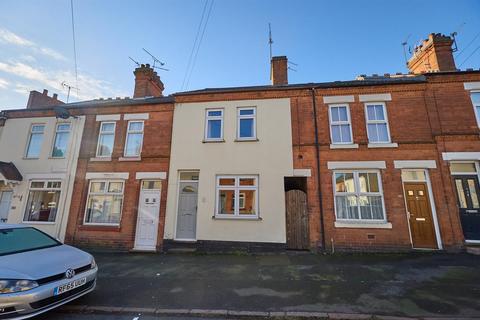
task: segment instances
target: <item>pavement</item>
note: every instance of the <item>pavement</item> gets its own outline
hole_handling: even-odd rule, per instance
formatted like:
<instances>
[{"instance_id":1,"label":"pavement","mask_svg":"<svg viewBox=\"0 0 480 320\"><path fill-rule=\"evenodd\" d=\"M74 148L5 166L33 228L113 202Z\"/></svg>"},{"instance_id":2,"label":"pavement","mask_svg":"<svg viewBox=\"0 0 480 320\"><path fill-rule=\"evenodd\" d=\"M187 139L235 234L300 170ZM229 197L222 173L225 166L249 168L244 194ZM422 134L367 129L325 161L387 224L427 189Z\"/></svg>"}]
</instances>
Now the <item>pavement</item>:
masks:
<instances>
[{"instance_id":1,"label":"pavement","mask_svg":"<svg viewBox=\"0 0 480 320\"><path fill-rule=\"evenodd\" d=\"M77 319L82 314L91 315L83 319L134 319L136 314L142 319L163 319L169 316L173 319L203 317L227 318L248 316L265 317L289 317L294 318L323 317L352 319L402 317L422 318L435 317L462 318L480 318L480 256L463 254L427 253L327 255L314 254L235 255L94 253L99 268L98 283L95 291L50 314L44 319L63 319L64 312L69 312L67 319ZM118 318L107 318L111 313L118 314Z\"/></svg>"}]
</instances>

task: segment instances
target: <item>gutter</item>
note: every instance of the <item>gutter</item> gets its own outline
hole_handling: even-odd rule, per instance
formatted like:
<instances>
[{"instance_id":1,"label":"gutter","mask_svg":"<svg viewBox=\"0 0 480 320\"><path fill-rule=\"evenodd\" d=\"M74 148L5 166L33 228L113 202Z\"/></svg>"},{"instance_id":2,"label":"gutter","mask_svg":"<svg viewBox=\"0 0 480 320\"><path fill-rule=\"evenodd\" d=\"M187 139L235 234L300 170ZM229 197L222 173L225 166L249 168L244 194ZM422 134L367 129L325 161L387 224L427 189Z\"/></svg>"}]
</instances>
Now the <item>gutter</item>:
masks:
<instances>
[{"instance_id":1,"label":"gutter","mask_svg":"<svg viewBox=\"0 0 480 320\"><path fill-rule=\"evenodd\" d=\"M322 251L325 252L326 248L325 247L325 230L324 221L323 204L321 188L321 182L320 177L321 179L320 168L320 157L318 137L318 125L316 100L315 89L313 86L310 90L311 90L313 108L314 120L315 142L315 149L317 173L317 182L318 198L320 214L320 218L321 236Z\"/></svg>"}]
</instances>

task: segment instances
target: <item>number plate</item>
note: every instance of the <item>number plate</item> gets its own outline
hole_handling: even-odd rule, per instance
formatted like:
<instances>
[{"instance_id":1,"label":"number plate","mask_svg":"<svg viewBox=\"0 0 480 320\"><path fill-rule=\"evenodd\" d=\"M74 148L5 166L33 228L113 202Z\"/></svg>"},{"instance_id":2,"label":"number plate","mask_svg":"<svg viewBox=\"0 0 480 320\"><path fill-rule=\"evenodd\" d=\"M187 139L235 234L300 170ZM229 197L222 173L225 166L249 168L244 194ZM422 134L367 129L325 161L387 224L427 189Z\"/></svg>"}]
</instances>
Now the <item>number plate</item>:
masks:
<instances>
[{"instance_id":1,"label":"number plate","mask_svg":"<svg viewBox=\"0 0 480 320\"><path fill-rule=\"evenodd\" d=\"M77 280L76 280L60 286L55 288L54 291L54 295L58 295L67 292L83 285L86 283L86 278L82 278Z\"/></svg>"}]
</instances>

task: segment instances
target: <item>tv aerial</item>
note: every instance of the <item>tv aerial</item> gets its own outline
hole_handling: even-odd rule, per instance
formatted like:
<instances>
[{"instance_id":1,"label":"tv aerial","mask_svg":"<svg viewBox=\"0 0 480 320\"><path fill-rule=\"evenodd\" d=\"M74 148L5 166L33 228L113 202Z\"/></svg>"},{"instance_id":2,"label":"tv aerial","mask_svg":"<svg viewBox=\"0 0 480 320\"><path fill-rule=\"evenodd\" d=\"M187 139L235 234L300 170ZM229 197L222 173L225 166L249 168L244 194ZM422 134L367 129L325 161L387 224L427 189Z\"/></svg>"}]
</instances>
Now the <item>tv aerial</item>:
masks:
<instances>
[{"instance_id":1,"label":"tv aerial","mask_svg":"<svg viewBox=\"0 0 480 320\"><path fill-rule=\"evenodd\" d=\"M153 59L153 63L152 68L157 69L163 70L165 71L169 71L169 69L162 67L166 64L165 63L156 58L156 57L144 48L141 48ZM158 63L160 66L155 65Z\"/></svg>"},{"instance_id":2,"label":"tv aerial","mask_svg":"<svg viewBox=\"0 0 480 320\"><path fill-rule=\"evenodd\" d=\"M67 98L67 102L66 100L67 104L69 102L69 98L71 90L72 89L76 89L77 91L77 95L79 90L77 87L75 87L70 85L64 81L61 83L62 87L63 87L68 89Z\"/></svg>"}]
</instances>

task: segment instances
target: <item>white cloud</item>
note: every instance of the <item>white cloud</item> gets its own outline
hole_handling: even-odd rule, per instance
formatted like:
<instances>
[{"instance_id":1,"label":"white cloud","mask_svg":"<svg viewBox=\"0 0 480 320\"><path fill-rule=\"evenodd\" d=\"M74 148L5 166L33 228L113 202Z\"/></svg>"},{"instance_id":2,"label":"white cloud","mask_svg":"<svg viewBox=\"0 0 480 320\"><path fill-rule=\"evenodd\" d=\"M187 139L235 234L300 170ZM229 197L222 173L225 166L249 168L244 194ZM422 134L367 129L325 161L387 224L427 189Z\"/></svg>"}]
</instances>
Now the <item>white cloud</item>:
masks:
<instances>
[{"instance_id":1,"label":"white cloud","mask_svg":"<svg viewBox=\"0 0 480 320\"><path fill-rule=\"evenodd\" d=\"M58 71L50 70L45 70L31 66L22 62L0 62L0 71L2 71L21 78L30 80L48 88L57 90L59 92L67 93L65 88L62 87L61 83L65 81L67 83L71 85L76 86L75 76L72 72L63 70ZM70 93L71 96L80 100L87 100L102 97L107 97L126 96L125 94L116 88L110 83L101 79L97 79L89 75L82 73L78 73L78 83L79 91L73 89ZM29 89L25 85L17 86L15 92L22 93Z\"/></svg>"},{"instance_id":2,"label":"white cloud","mask_svg":"<svg viewBox=\"0 0 480 320\"><path fill-rule=\"evenodd\" d=\"M6 89L9 84L10 83L6 80L2 78L0 78L0 89Z\"/></svg>"},{"instance_id":3,"label":"white cloud","mask_svg":"<svg viewBox=\"0 0 480 320\"><path fill-rule=\"evenodd\" d=\"M57 60L67 60L62 54L50 48L41 46L30 40L24 38L6 29L0 28L0 42L6 43L29 48L35 52L39 53Z\"/></svg>"}]
</instances>

